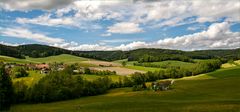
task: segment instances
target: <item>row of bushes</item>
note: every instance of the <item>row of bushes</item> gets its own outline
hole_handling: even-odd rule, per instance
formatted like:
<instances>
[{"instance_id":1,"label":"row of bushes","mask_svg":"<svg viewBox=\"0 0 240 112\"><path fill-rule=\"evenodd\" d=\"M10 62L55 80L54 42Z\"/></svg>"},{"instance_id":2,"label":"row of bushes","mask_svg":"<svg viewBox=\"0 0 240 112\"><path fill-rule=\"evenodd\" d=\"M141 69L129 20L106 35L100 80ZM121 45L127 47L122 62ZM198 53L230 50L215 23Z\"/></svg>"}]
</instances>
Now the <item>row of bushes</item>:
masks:
<instances>
[{"instance_id":1,"label":"row of bushes","mask_svg":"<svg viewBox=\"0 0 240 112\"><path fill-rule=\"evenodd\" d=\"M175 55L160 55L156 56L148 55L144 55L140 58L138 60L139 63L146 62L156 62L160 61L173 60L187 62L192 62L192 59L188 57L187 56L174 54Z\"/></svg>"},{"instance_id":2,"label":"row of bushes","mask_svg":"<svg viewBox=\"0 0 240 112\"><path fill-rule=\"evenodd\" d=\"M87 74L101 75L104 75L102 76L107 75L116 75L116 71L104 70L92 70L86 67L85 69L84 67L84 73Z\"/></svg>"},{"instance_id":3,"label":"row of bushes","mask_svg":"<svg viewBox=\"0 0 240 112\"><path fill-rule=\"evenodd\" d=\"M162 69L177 67L169 64L170 63L163 64L159 64L145 63L133 63L134 66L140 66L149 67L160 68L164 68Z\"/></svg>"}]
</instances>

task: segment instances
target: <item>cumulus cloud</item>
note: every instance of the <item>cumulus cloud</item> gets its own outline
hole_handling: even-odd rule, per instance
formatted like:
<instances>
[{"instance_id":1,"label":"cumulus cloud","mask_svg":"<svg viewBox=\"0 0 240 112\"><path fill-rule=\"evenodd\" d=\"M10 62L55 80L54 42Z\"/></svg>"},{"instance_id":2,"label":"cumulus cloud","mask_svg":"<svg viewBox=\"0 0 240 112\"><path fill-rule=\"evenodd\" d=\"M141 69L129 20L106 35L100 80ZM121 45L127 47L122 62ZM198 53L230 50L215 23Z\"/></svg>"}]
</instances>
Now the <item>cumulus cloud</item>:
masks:
<instances>
[{"instance_id":1,"label":"cumulus cloud","mask_svg":"<svg viewBox=\"0 0 240 112\"><path fill-rule=\"evenodd\" d=\"M114 33L127 34L136 33L143 32L143 29L139 27L139 24L128 22L124 22L120 23L117 23L112 26L108 27L108 28L107 32Z\"/></svg>"},{"instance_id":2,"label":"cumulus cloud","mask_svg":"<svg viewBox=\"0 0 240 112\"><path fill-rule=\"evenodd\" d=\"M43 15L33 19L22 18L18 18L15 20L19 23L24 24L28 23L33 24L45 25L50 26L67 25L74 25L74 22L72 18L50 18L50 16L48 13L47 15Z\"/></svg>"},{"instance_id":3,"label":"cumulus cloud","mask_svg":"<svg viewBox=\"0 0 240 112\"><path fill-rule=\"evenodd\" d=\"M3 29L0 31L0 35L10 37L21 38L25 39L32 40L39 42L48 43L48 44L59 43L64 42L64 40L60 38L56 38L50 37L40 33L35 33L27 29L17 28L5 28L7 29Z\"/></svg>"},{"instance_id":4,"label":"cumulus cloud","mask_svg":"<svg viewBox=\"0 0 240 112\"><path fill-rule=\"evenodd\" d=\"M23 10L21 11L28 10L38 9L47 10L56 9L64 7L72 3L75 0L1 0L0 3L0 7L7 10Z\"/></svg>"},{"instance_id":5,"label":"cumulus cloud","mask_svg":"<svg viewBox=\"0 0 240 112\"><path fill-rule=\"evenodd\" d=\"M213 49L225 49L236 48L240 48L240 32L234 32L230 31L230 23L228 22L224 22L220 23L215 23L209 26L208 29L201 32L191 34L182 36L178 36L174 38L168 38L159 40L156 42L148 42L138 41L127 44L123 44L119 46L107 46L96 44L90 45L92 44L86 44L80 45L70 46L66 49L77 50L83 50L87 51L96 50L121 50L125 51L130 50L141 48L164 48L171 49L188 50L192 50ZM59 48L59 45L55 45L58 46Z\"/></svg>"}]
</instances>

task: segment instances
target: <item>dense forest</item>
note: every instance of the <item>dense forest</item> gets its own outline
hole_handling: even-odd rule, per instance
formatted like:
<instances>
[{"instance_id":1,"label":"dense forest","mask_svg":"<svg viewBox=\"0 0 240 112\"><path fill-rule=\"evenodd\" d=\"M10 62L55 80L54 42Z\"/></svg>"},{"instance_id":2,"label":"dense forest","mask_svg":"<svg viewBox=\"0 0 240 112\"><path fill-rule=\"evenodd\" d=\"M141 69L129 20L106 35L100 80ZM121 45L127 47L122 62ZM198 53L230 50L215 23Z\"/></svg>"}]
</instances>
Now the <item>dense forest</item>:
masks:
<instances>
[{"instance_id":1,"label":"dense forest","mask_svg":"<svg viewBox=\"0 0 240 112\"><path fill-rule=\"evenodd\" d=\"M44 45L32 44L28 44L30 45L25 45L15 46L17 47L10 46L0 45L0 55L4 55L19 58L24 58L24 56L35 57L33 58L52 56L62 54L71 54L77 56L96 59L108 61L111 61L123 59L127 59L130 61L147 62L151 62L169 60L175 60L187 62L191 62L193 58L194 59L220 59L221 61L234 60L240 59L240 48L236 49L213 50L211 50L188 51L174 50L165 49L145 48L128 51L72 51L54 47Z\"/></svg>"}]
</instances>

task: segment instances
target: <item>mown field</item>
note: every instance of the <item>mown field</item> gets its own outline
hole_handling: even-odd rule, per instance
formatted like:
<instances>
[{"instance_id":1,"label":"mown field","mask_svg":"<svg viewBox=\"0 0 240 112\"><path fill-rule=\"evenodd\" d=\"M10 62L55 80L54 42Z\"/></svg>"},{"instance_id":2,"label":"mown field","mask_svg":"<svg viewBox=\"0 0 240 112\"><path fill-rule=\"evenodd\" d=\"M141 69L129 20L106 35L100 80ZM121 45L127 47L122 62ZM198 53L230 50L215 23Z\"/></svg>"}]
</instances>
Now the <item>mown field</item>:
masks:
<instances>
[{"instance_id":1,"label":"mown field","mask_svg":"<svg viewBox=\"0 0 240 112\"><path fill-rule=\"evenodd\" d=\"M134 92L130 88L126 88L114 89L110 91L106 94L97 96L86 97L78 99L58 102L49 103L41 104L23 104L15 105L11 108L10 112L76 112L240 112L240 90L239 86L240 78L240 67L237 66L227 68L218 70L217 71L201 75L176 80L173 86L173 90L166 91L154 92L150 90Z\"/></svg>"}]
</instances>

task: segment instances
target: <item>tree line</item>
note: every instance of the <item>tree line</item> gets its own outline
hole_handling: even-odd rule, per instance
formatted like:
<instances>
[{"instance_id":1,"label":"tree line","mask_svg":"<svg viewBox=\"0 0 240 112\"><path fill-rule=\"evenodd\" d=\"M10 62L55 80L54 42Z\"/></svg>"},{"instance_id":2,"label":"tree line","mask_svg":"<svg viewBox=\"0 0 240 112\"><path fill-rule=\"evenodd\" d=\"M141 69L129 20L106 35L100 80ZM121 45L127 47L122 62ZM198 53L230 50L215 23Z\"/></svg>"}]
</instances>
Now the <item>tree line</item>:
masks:
<instances>
[{"instance_id":1,"label":"tree line","mask_svg":"<svg viewBox=\"0 0 240 112\"><path fill-rule=\"evenodd\" d=\"M210 50L188 51L175 50L165 49L145 48L128 51L74 51L58 48L45 45L34 44L15 46L17 47L1 45L0 43L0 55L4 55L19 58L25 58L25 56L34 57L34 58L52 56L62 54L69 54L82 57L97 59L101 60L110 61L125 59L128 59L128 61L150 62L160 61L171 60L175 60L187 62L191 62L193 58L194 59L219 59L227 61L230 60L235 60L240 59L240 48L236 49L214 50Z\"/></svg>"},{"instance_id":2,"label":"tree line","mask_svg":"<svg viewBox=\"0 0 240 112\"><path fill-rule=\"evenodd\" d=\"M135 90L140 90L138 89L146 88L145 82L150 82L163 79L176 78L180 78L188 76L192 76L196 75L213 71L220 68L222 63L221 62L220 60L210 60L208 61L201 61L196 63L196 64L191 67L185 68L187 67L178 67L168 68L165 70L161 70L153 72L150 71L146 73L136 73L131 76Z\"/></svg>"}]
</instances>

